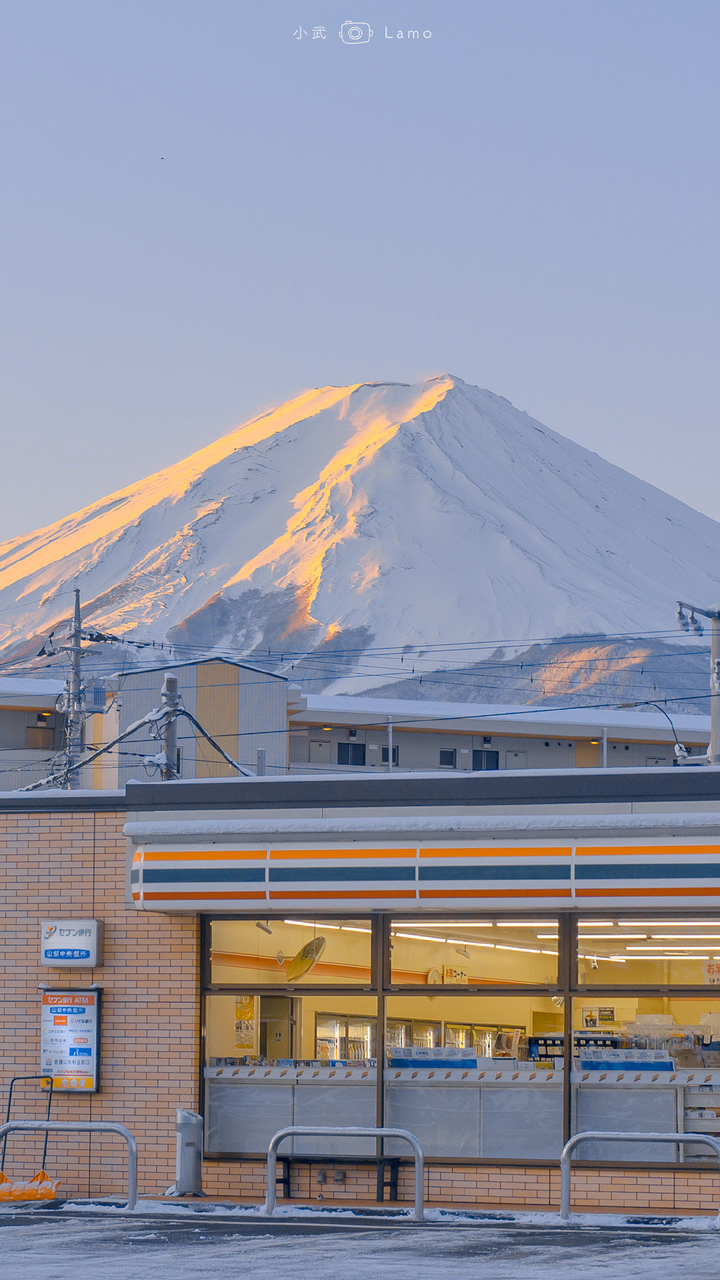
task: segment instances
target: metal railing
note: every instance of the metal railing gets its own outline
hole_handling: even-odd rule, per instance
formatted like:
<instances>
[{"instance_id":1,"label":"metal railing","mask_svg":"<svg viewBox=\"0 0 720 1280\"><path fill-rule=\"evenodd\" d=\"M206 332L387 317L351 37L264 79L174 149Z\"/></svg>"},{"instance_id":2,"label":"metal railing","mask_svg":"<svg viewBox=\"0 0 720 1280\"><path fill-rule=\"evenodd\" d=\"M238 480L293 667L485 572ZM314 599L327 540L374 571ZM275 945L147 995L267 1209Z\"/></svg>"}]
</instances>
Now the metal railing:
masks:
<instances>
[{"instance_id":1,"label":"metal railing","mask_svg":"<svg viewBox=\"0 0 720 1280\"><path fill-rule=\"evenodd\" d=\"M561 1200L560 1217L565 1220L569 1219L571 1212L571 1156L576 1146L587 1140L637 1142L660 1142L676 1144L695 1143L702 1143L712 1148L720 1160L720 1139L705 1134L685 1133L656 1133L585 1131L572 1136L565 1145L561 1155ZM718 1225L720 1225L720 1202L718 1208Z\"/></svg>"},{"instance_id":2,"label":"metal railing","mask_svg":"<svg viewBox=\"0 0 720 1280\"><path fill-rule=\"evenodd\" d=\"M14 1085L18 1083L38 1080L47 1082L49 1087L46 1120L50 1120L52 1102L53 1098L53 1075L44 1075L32 1075L12 1078L9 1084L8 1099L5 1119L6 1123L10 1121ZM0 1172L4 1172L7 1136L2 1140L2 1156L0 1160ZM46 1130L41 1167L44 1170L47 1155L48 1133Z\"/></svg>"},{"instance_id":3,"label":"metal railing","mask_svg":"<svg viewBox=\"0 0 720 1280\"><path fill-rule=\"evenodd\" d=\"M416 1136L402 1128L290 1126L276 1132L270 1140L267 1161L267 1182L264 1212L271 1217L276 1206L276 1183L277 1151L279 1145L285 1138L295 1136L339 1136L383 1138L392 1137L404 1140L412 1147L414 1155L414 1215L417 1222L424 1221L424 1196L423 1192L424 1172L424 1153Z\"/></svg>"},{"instance_id":4,"label":"metal railing","mask_svg":"<svg viewBox=\"0 0 720 1280\"><path fill-rule=\"evenodd\" d=\"M18 1131L25 1132L35 1131L56 1133L81 1132L95 1133L110 1132L118 1134L126 1140L128 1151L128 1193L126 1210L134 1210L137 1202L137 1146L134 1136L123 1124L111 1122L75 1122L53 1121L13 1121L0 1125L0 1140L10 1133Z\"/></svg>"}]
</instances>

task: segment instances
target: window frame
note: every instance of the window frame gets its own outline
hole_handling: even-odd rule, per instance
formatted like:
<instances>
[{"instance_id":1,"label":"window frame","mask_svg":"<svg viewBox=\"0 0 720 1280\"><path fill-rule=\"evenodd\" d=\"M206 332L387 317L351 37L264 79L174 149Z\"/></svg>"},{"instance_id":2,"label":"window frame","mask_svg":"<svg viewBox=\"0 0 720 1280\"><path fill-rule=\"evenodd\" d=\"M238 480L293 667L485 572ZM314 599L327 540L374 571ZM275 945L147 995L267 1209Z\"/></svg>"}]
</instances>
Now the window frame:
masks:
<instances>
[{"instance_id":1,"label":"window frame","mask_svg":"<svg viewBox=\"0 0 720 1280\"><path fill-rule=\"evenodd\" d=\"M513 995L548 995L562 998L563 1022L563 1141L573 1134L573 1010L575 1001L593 1003L637 995L643 996L703 998L720 1004L720 989L706 984L588 985L578 980L578 921L608 918L608 910L589 911L561 907L546 914L558 924L558 964L556 984L513 984L510 993L507 984L460 985L435 988L455 998L480 999L484 996ZM207 997L213 993L269 995L297 995L301 992L330 996L373 995L377 1002L377 1064L385 1062L387 1044L386 1029L388 996L410 997L428 994L428 985L391 983L390 921L421 919L427 913L351 912L325 912L331 919L371 921L371 980L369 985L342 985L318 982L294 985L240 983L215 983L211 982L210 951L213 919L253 921L258 919L258 911L215 915L203 913L200 918L200 1049L198 1067L200 1110L204 1114L205 1105L204 1070L206 1059L205 1026ZM384 1123L385 1107L383 1072L378 1068L376 1123ZM612 913L615 920L658 916L658 911L630 909ZM680 925L697 914L697 910L668 910L662 913ZM521 912L491 912L493 920L516 919ZM223 1152L210 1158L241 1162L246 1157ZM452 912L453 918L477 919L481 912ZM282 918L282 912L262 913L262 919ZM319 923L324 916L313 912ZM673 1166L665 1164L658 1166L665 1170ZM399 1021L391 1013L391 1022ZM710 909L704 915L716 914Z\"/></svg>"}]
</instances>

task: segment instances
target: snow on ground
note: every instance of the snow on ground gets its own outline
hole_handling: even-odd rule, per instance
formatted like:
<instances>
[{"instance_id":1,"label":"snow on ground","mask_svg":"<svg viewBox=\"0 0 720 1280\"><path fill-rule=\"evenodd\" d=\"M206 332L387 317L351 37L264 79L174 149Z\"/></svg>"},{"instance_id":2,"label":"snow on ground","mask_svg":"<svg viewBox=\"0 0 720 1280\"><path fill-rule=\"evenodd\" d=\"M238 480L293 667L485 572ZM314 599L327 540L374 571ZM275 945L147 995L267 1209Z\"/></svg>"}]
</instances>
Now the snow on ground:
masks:
<instances>
[{"instance_id":1,"label":"snow on ground","mask_svg":"<svg viewBox=\"0 0 720 1280\"><path fill-rule=\"evenodd\" d=\"M540 1227L526 1231L495 1227L370 1230L366 1234L308 1235L243 1234L241 1224L172 1224L166 1219L155 1222L69 1219L33 1224L29 1222L0 1228L3 1274L23 1280L74 1280L91 1272L107 1280L207 1280L225 1276L247 1280L385 1280L431 1280L452 1275L463 1280L656 1280L659 1275L686 1274L696 1280L716 1280L720 1272L720 1235L712 1231L636 1239L625 1229L556 1232Z\"/></svg>"},{"instance_id":2,"label":"snow on ground","mask_svg":"<svg viewBox=\"0 0 720 1280\"><path fill-rule=\"evenodd\" d=\"M125 1215L111 1209L91 1219L61 1212L54 1217L23 1212L3 1215L0 1236L3 1274L23 1280L72 1280L91 1271L106 1280L207 1280L226 1275L247 1280L399 1280L432 1280L452 1274L460 1280L656 1280L659 1275L686 1274L697 1280L716 1280L720 1273L720 1234L713 1219L691 1219L637 1229L620 1218L581 1215L571 1227L561 1227L555 1214L518 1214L516 1222L479 1221L474 1225L449 1225L454 1215L434 1212L434 1224L422 1229L389 1223L348 1231L347 1214L306 1211L294 1225L283 1212L284 1233L258 1223L249 1231L247 1210L184 1211L165 1205L142 1205L136 1214ZM322 1221L336 1225L330 1232L302 1234L302 1228Z\"/></svg>"}]
</instances>

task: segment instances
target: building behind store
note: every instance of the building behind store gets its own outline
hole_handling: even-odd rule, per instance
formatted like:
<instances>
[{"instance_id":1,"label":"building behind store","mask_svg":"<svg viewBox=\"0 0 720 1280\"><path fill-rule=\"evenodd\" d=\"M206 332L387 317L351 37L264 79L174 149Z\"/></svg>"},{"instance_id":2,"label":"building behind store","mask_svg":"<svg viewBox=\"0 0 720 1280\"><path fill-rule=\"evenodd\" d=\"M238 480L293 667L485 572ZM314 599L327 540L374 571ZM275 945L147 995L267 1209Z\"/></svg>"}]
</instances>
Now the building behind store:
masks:
<instances>
[{"instance_id":1,"label":"building behind store","mask_svg":"<svg viewBox=\"0 0 720 1280\"><path fill-rule=\"evenodd\" d=\"M306 694L292 680L247 663L210 659L136 668L88 684L85 744L88 749L107 747L159 704L166 670L176 675L184 707L243 769L272 776L341 773L378 774L394 768L401 772L469 773L537 769L662 767L673 765L675 732L695 756L707 750L710 717L672 714L671 721L661 709L556 709L410 701ZM63 720L54 707L63 687L60 681L0 678L0 790L11 790L40 781L52 771L54 758L63 746ZM110 790L153 773L160 744L145 726L80 771L81 787ZM179 723L177 768L184 779L232 777L236 772L188 719Z\"/></svg>"}]
</instances>

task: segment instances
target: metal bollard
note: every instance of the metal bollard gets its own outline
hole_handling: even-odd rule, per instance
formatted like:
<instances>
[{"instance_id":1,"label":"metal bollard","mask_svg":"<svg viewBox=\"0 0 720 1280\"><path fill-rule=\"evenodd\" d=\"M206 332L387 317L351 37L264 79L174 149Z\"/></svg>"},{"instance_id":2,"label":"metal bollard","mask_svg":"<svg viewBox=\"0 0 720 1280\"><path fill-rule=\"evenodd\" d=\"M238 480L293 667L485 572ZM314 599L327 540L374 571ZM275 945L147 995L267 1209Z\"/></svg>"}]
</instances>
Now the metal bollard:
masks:
<instances>
[{"instance_id":1,"label":"metal bollard","mask_svg":"<svg viewBox=\"0 0 720 1280\"><path fill-rule=\"evenodd\" d=\"M176 1113L176 1181L165 1194L169 1196L191 1195L201 1197L205 1195L202 1189L203 1137L203 1117L193 1111L177 1108Z\"/></svg>"}]
</instances>

